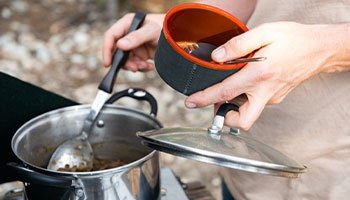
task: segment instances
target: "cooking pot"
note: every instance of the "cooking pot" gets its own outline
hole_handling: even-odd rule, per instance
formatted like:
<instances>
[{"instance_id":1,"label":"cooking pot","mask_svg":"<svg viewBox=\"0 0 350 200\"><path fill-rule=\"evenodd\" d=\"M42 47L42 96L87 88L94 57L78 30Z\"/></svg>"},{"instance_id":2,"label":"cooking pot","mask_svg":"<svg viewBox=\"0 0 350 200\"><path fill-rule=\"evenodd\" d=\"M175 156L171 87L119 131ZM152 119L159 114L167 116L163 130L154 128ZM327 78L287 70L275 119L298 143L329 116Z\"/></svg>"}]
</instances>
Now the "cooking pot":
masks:
<instances>
[{"instance_id":1,"label":"cooking pot","mask_svg":"<svg viewBox=\"0 0 350 200\"><path fill-rule=\"evenodd\" d=\"M58 145L68 139L78 135L82 127L83 122L90 110L90 105L81 105L66 107L42 114L29 121L19 128L12 140L12 150L24 164L8 163L19 180L24 182L28 199L93 199L103 200L138 199L159 199L160 191L159 157L158 152L142 145L140 139L136 136L135 132L162 128L161 124L155 117L157 110L157 104L154 98L145 90L129 88L114 95L106 103L111 103L119 98L127 96L140 100L145 100L151 104L151 113L147 114L135 109L114 105L105 105L92 128L89 140L93 147L95 156L102 159L121 160L129 164L114 168L99 171L83 172L67 172L48 170L46 167L51 155Z\"/></svg>"},{"instance_id":2,"label":"cooking pot","mask_svg":"<svg viewBox=\"0 0 350 200\"><path fill-rule=\"evenodd\" d=\"M162 31L158 43L155 55L155 68L162 79L171 87L181 93L188 95L204 89L221 81L236 72L247 63L233 64L224 64L208 62L193 55L189 52L185 50L186 44L201 43L206 43L218 47L234 37L248 31L248 28L238 19L229 13L223 10L206 4L194 3L187 3L176 6L169 10L165 16ZM252 53L248 55L248 57L253 57Z\"/></svg>"}]
</instances>

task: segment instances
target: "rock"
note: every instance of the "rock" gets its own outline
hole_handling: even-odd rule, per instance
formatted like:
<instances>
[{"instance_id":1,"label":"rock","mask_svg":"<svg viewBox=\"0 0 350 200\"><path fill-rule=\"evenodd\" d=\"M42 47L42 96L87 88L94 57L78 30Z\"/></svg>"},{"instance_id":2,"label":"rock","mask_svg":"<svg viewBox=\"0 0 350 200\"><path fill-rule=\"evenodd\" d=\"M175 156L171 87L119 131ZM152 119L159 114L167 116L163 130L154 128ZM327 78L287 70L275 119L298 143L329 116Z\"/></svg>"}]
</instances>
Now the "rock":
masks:
<instances>
[{"instance_id":1,"label":"rock","mask_svg":"<svg viewBox=\"0 0 350 200\"><path fill-rule=\"evenodd\" d=\"M31 59L31 55L28 47L24 46L19 44L14 41L10 41L2 45L2 53L4 53L5 54L7 58L11 59L26 60Z\"/></svg>"},{"instance_id":2,"label":"rock","mask_svg":"<svg viewBox=\"0 0 350 200\"><path fill-rule=\"evenodd\" d=\"M77 51L82 52L87 50L88 48L88 43L90 39L88 34L83 32L76 32L73 37L74 44L74 48L75 47Z\"/></svg>"},{"instance_id":3,"label":"rock","mask_svg":"<svg viewBox=\"0 0 350 200\"><path fill-rule=\"evenodd\" d=\"M4 72L13 76L21 76L23 74L23 70L20 67L17 61L11 60L0 60L0 71L3 72Z\"/></svg>"},{"instance_id":4,"label":"rock","mask_svg":"<svg viewBox=\"0 0 350 200\"><path fill-rule=\"evenodd\" d=\"M124 72L126 80L130 82L141 82L143 81L145 76L144 73L140 72L137 72L125 71L125 74Z\"/></svg>"},{"instance_id":5,"label":"rock","mask_svg":"<svg viewBox=\"0 0 350 200\"><path fill-rule=\"evenodd\" d=\"M49 64L51 60L51 56L50 52L45 46L41 46L36 49L36 58L40 61L45 64Z\"/></svg>"},{"instance_id":6,"label":"rock","mask_svg":"<svg viewBox=\"0 0 350 200\"><path fill-rule=\"evenodd\" d=\"M29 7L27 3L27 2L20 0L12 0L10 5L12 9L16 12L22 13L27 11Z\"/></svg>"},{"instance_id":7,"label":"rock","mask_svg":"<svg viewBox=\"0 0 350 200\"><path fill-rule=\"evenodd\" d=\"M6 19L9 19L12 15L12 13L10 9L5 7L6 8L3 8L1 12L1 16Z\"/></svg>"},{"instance_id":8,"label":"rock","mask_svg":"<svg viewBox=\"0 0 350 200\"><path fill-rule=\"evenodd\" d=\"M90 54L85 57L87 57L86 60L86 65L88 69L92 71L98 69L101 65L102 67L102 63L100 63L96 56L94 54Z\"/></svg>"},{"instance_id":9,"label":"rock","mask_svg":"<svg viewBox=\"0 0 350 200\"><path fill-rule=\"evenodd\" d=\"M21 32L29 32L29 30L30 30L28 25L27 24L23 24L17 21L13 21L12 23L11 21L10 28L11 29L14 31Z\"/></svg>"},{"instance_id":10,"label":"rock","mask_svg":"<svg viewBox=\"0 0 350 200\"><path fill-rule=\"evenodd\" d=\"M73 54L70 56L70 60L73 64L77 64L80 65L84 64L85 59L83 55L79 54Z\"/></svg>"},{"instance_id":11,"label":"rock","mask_svg":"<svg viewBox=\"0 0 350 200\"><path fill-rule=\"evenodd\" d=\"M69 76L71 76L72 79L83 80L85 80L89 78L89 73L82 67L74 66L70 66L68 70Z\"/></svg>"},{"instance_id":12,"label":"rock","mask_svg":"<svg viewBox=\"0 0 350 200\"><path fill-rule=\"evenodd\" d=\"M62 35L56 34L52 35L48 40L48 45L53 47L61 43L63 39Z\"/></svg>"},{"instance_id":13,"label":"rock","mask_svg":"<svg viewBox=\"0 0 350 200\"><path fill-rule=\"evenodd\" d=\"M21 32L18 36L18 43L21 45L32 46L35 42L36 44L36 39L35 35L30 32Z\"/></svg>"},{"instance_id":14,"label":"rock","mask_svg":"<svg viewBox=\"0 0 350 200\"><path fill-rule=\"evenodd\" d=\"M78 30L85 33L88 33L91 28L91 26L85 23L83 23L79 25Z\"/></svg>"},{"instance_id":15,"label":"rock","mask_svg":"<svg viewBox=\"0 0 350 200\"><path fill-rule=\"evenodd\" d=\"M10 42L14 42L15 34L11 32L8 32L6 33L1 36L0 37L0 47L2 47L6 44Z\"/></svg>"},{"instance_id":16,"label":"rock","mask_svg":"<svg viewBox=\"0 0 350 200\"><path fill-rule=\"evenodd\" d=\"M73 40L69 38L67 39L62 43L59 46L59 48L62 53L69 54L72 52L72 48L74 44L73 45Z\"/></svg>"},{"instance_id":17,"label":"rock","mask_svg":"<svg viewBox=\"0 0 350 200\"><path fill-rule=\"evenodd\" d=\"M97 87L98 87L97 83L89 83L91 84L86 84L74 90L73 95L72 93L74 100L75 98L78 102L86 104L91 104L95 97L97 92Z\"/></svg>"}]
</instances>

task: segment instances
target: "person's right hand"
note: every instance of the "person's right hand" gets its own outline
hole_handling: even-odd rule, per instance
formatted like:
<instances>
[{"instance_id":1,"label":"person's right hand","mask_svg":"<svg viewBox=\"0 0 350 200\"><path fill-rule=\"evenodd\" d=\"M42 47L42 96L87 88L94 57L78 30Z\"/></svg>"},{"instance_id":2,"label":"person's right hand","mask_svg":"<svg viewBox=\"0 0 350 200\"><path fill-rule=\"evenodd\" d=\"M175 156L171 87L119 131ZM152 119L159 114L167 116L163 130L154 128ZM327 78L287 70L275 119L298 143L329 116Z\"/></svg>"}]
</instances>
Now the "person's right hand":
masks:
<instances>
[{"instance_id":1,"label":"person's right hand","mask_svg":"<svg viewBox=\"0 0 350 200\"><path fill-rule=\"evenodd\" d=\"M111 63L113 54L117 48L126 51L131 51L128 59L124 67L125 69L130 70L134 72L139 71L145 71L149 70L154 69L154 65L146 60L153 59L158 41L161 32L164 14L148 14L145 19L142 26L138 29L126 35L133 19L134 13L127 14L119 20L106 31L104 35L103 54L104 66L108 67Z\"/></svg>"}]
</instances>

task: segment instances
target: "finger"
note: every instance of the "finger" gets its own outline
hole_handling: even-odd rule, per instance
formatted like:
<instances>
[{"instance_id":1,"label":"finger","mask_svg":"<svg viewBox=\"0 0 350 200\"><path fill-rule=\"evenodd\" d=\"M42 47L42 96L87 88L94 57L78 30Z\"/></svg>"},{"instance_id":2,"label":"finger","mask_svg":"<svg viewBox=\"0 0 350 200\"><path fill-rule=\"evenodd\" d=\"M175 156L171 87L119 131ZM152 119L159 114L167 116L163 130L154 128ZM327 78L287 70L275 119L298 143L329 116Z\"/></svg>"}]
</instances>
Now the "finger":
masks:
<instances>
[{"instance_id":1,"label":"finger","mask_svg":"<svg viewBox=\"0 0 350 200\"><path fill-rule=\"evenodd\" d=\"M137 58L133 53L132 51L129 56L129 58L125 64L124 67L125 69L130 71L134 72L138 71Z\"/></svg>"},{"instance_id":2,"label":"finger","mask_svg":"<svg viewBox=\"0 0 350 200\"><path fill-rule=\"evenodd\" d=\"M138 64L138 71L144 72L149 71L154 69L154 65L150 63L143 61L139 61Z\"/></svg>"},{"instance_id":3,"label":"finger","mask_svg":"<svg viewBox=\"0 0 350 200\"><path fill-rule=\"evenodd\" d=\"M271 42L270 38L266 32L267 31L264 31L267 29L258 27L258 28L253 29L235 37L216 49L212 52L212 59L217 62L224 62L232 60L236 58L242 57L247 55L254 51L259 49L264 46L265 46Z\"/></svg>"},{"instance_id":4,"label":"finger","mask_svg":"<svg viewBox=\"0 0 350 200\"><path fill-rule=\"evenodd\" d=\"M239 112L237 112L231 111L226 114L225 119L225 124L230 127L239 128L244 130L248 130L258 118L263 110L266 104L266 100L263 98L249 96L247 101L239 108Z\"/></svg>"},{"instance_id":5,"label":"finger","mask_svg":"<svg viewBox=\"0 0 350 200\"><path fill-rule=\"evenodd\" d=\"M140 58L140 57L136 55L132 52L131 57L126 64L126 68L129 70L134 72L139 71L147 71L148 65L148 64L145 60Z\"/></svg>"},{"instance_id":6,"label":"finger","mask_svg":"<svg viewBox=\"0 0 350 200\"><path fill-rule=\"evenodd\" d=\"M204 107L213 104L221 102L229 101L240 95L246 91L246 83L249 83L249 77L252 77L247 74L247 70L242 70L227 78L223 81L210 87L189 96L185 101L185 106L188 108L193 108Z\"/></svg>"},{"instance_id":7,"label":"finger","mask_svg":"<svg viewBox=\"0 0 350 200\"><path fill-rule=\"evenodd\" d=\"M115 50L115 42L124 35L126 34L131 24L132 19L134 15L135 14L127 14L118 21L107 30L104 35L103 50L103 57L104 65L108 67L111 63L113 50Z\"/></svg>"},{"instance_id":8,"label":"finger","mask_svg":"<svg viewBox=\"0 0 350 200\"><path fill-rule=\"evenodd\" d=\"M146 61L141 60L136 62L137 63L138 71L147 71L148 66L146 62Z\"/></svg>"},{"instance_id":9,"label":"finger","mask_svg":"<svg viewBox=\"0 0 350 200\"><path fill-rule=\"evenodd\" d=\"M153 24L148 24L144 26L143 26L137 30L134 31L128 34L124 37L117 41L117 47L123 50L130 50L135 48L138 47L143 44L157 39L160 33L159 33L157 28L155 28Z\"/></svg>"},{"instance_id":10,"label":"finger","mask_svg":"<svg viewBox=\"0 0 350 200\"><path fill-rule=\"evenodd\" d=\"M134 55L136 55L140 60L144 60L145 61L149 58L146 47L144 46L145 45L141 46L133 50Z\"/></svg>"}]
</instances>

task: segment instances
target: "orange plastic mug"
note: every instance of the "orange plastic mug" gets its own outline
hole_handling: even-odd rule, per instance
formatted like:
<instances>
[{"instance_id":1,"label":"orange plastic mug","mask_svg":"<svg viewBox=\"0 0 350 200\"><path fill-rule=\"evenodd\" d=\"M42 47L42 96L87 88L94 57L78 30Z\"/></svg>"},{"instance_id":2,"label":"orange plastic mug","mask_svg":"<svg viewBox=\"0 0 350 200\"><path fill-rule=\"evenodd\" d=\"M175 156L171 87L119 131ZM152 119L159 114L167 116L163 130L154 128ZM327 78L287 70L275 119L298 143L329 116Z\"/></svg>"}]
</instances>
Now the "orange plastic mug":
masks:
<instances>
[{"instance_id":1,"label":"orange plastic mug","mask_svg":"<svg viewBox=\"0 0 350 200\"><path fill-rule=\"evenodd\" d=\"M155 66L161 78L170 86L176 90L186 95L202 90L223 80L243 67L247 63L231 64L220 64L203 60L194 56L183 48L188 44L204 42L218 47L234 37L249 30L242 22L232 15L223 10L209 5L196 3L190 3L188 4L182 4L172 8L167 13L164 20L163 29L160 36L155 56ZM251 54L246 57L254 56Z\"/></svg>"}]
</instances>

